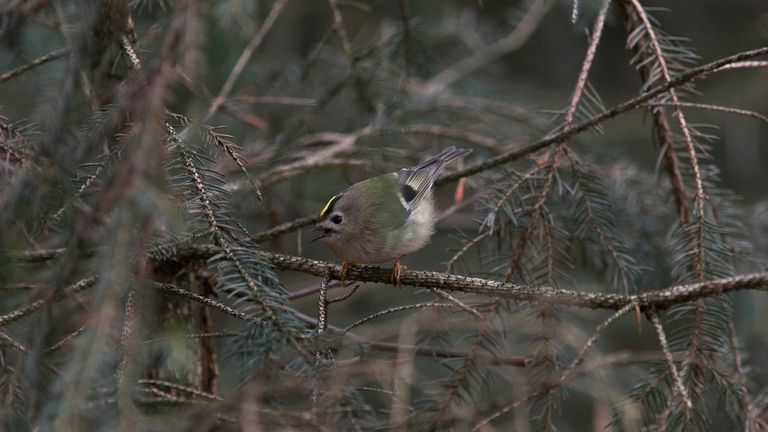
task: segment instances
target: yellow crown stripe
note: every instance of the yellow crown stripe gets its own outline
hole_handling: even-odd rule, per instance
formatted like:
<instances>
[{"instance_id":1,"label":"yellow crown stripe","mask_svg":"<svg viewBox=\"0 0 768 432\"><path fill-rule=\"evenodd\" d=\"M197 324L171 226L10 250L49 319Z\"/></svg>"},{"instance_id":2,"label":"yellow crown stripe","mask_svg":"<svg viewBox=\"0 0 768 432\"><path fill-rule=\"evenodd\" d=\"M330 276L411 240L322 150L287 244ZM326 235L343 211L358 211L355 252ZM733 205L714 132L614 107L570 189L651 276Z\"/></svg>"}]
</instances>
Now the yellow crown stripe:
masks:
<instances>
[{"instance_id":1,"label":"yellow crown stripe","mask_svg":"<svg viewBox=\"0 0 768 432\"><path fill-rule=\"evenodd\" d=\"M331 197L324 207L321 211L319 215L321 217L325 215L335 200L339 198L340 194L335 196Z\"/></svg>"}]
</instances>

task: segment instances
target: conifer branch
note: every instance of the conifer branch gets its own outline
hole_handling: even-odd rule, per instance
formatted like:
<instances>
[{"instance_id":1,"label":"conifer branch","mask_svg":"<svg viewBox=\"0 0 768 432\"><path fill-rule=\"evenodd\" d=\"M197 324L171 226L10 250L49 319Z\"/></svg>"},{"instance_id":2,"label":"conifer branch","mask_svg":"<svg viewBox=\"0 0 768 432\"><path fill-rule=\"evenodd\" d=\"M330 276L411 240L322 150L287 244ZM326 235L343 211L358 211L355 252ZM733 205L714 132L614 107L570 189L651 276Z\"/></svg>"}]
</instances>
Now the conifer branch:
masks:
<instances>
[{"instance_id":1,"label":"conifer branch","mask_svg":"<svg viewBox=\"0 0 768 432\"><path fill-rule=\"evenodd\" d=\"M644 290L643 294L627 295L594 293L546 287L536 287L445 273L404 269L401 281L402 285L423 288L438 288L448 291L455 291L514 300L598 309L618 310L633 302L642 310L654 309L662 311L674 305L743 290L768 291L768 271L748 273L696 283L673 286L656 290ZM322 277L328 269L335 278L340 278L341 265L273 252L257 251L278 270L294 271ZM221 251L215 245L179 246L175 253L164 257L152 258L155 270L163 273L177 271L179 267L200 260L207 260ZM350 268L347 274L346 281L390 284L391 280L391 269L377 266L359 265ZM4 255L6 258L29 263L38 263L55 258L64 253L64 249L56 249ZM91 285L96 280L86 279Z\"/></svg>"},{"instance_id":2,"label":"conifer branch","mask_svg":"<svg viewBox=\"0 0 768 432\"><path fill-rule=\"evenodd\" d=\"M668 367L672 375L676 390L682 398L686 408L689 412L693 407L693 406L686 387L683 383L681 374L678 370L671 352L661 323L659 319L658 314L654 311L650 311L650 317L656 332Z\"/></svg>"},{"instance_id":3,"label":"conifer branch","mask_svg":"<svg viewBox=\"0 0 768 432\"><path fill-rule=\"evenodd\" d=\"M594 127L625 112L635 109L642 106L655 97L673 88L679 87L718 71L725 66L743 61L743 60L768 54L768 46L756 49L738 53L689 70L641 94L591 118L533 143L474 164L441 177L434 184L438 186L456 181L461 178L475 175L496 167L518 160L550 146L563 142L571 137ZM266 232L267 236L261 240L270 239L308 226L318 221L316 216L307 216L283 224L277 229ZM509 145L505 142L502 147Z\"/></svg>"}]
</instances>

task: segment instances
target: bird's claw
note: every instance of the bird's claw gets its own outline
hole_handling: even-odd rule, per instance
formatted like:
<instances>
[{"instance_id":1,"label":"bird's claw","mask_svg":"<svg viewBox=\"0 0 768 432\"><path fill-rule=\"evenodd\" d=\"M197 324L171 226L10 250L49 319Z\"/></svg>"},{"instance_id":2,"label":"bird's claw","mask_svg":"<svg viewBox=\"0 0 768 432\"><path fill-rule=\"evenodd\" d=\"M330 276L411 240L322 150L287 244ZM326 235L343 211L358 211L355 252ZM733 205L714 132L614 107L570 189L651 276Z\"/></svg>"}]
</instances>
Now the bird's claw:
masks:
<instances>
[{"instance_id":1,"label":"bird's claw","mask_svg":"<svg viewBox=\"0 0 768 432\"><path fill-rule=\"evenodd\" d=\"M342 283L346 282L347 273L352 264L348 262L343 262L339 273L339 278Z\"/></svg>"},{"instance_id":2,"label":"bird's claw","mask_svg":"<svg viewBox=\"0 0 768 432\"><path fill-rule=\"evenodd\" d=\"M400 263L400 259L399 259L394 262L393 267L391 280L394 285L400 285L400 279L402 275L403 270L403 266Z\"/></svg>"}]
</instances>

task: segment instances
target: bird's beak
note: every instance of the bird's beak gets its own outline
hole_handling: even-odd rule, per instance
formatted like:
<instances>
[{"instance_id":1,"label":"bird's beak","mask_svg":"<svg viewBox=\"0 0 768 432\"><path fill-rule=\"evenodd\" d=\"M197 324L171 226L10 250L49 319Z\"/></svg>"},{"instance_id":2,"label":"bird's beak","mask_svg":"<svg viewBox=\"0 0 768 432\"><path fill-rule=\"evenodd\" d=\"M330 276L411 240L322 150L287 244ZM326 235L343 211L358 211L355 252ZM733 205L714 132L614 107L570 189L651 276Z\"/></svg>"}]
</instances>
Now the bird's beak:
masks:
<instances>
[{"instance_id":1,"label":"bird's beak","mask_svg":"<svg viewBox=\"0 0 768 432\"><path fill-rule=\"evenodd\" d=\"M310 241L310 243L313 243L325 237L327 233L325 231L323 228L317 226L312 229L312 230L317 232L321 232L321 234L316 238Z\"/></svg>"}]
</instances>

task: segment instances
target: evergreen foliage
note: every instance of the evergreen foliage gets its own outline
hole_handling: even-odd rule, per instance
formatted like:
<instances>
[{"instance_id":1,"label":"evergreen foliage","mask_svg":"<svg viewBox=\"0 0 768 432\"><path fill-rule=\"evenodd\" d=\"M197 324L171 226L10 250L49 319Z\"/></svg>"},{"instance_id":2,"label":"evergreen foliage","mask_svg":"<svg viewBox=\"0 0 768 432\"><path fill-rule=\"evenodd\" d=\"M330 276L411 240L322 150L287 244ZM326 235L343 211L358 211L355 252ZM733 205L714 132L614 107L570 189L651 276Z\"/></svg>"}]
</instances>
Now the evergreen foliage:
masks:
<instances>
[{"instance_id":1,"label":"evergreen foliage","mask_svg":"<svg viewBox=\"0 0 768 432\"><path fill-rule=\"evenodd\" d=\"M765 324L758 308L768 284L768 206L765 195L744 199L730 187L724 151L734 138L759 146L758 134L731 135L706 122L740 114L766 131L768 117L751 109L726 107L696 87L716 76L765 74L768 48L752 46L705 60L671 22L687 13L685 5L671 4L668 12L641 0L480 2L400 0L396 2L129 0L10 1L0 4L0 312L0 430L584 430L768 430L768 384L763 369ZM408 258L405 279L423 290L383 285L389 269L352 267L349 281L338 281L338 263L305 235L322 203L352 182L414 164L450 144L475 150L438 180L438 232L430 246ZM725 81L729 96L753 100L733 81ZM768 88L762 80L749 91L764 101ZM541 83L539 74L568 83ZM442 272L408 272L439 265Z\"/></svg>"}]
</instances>

